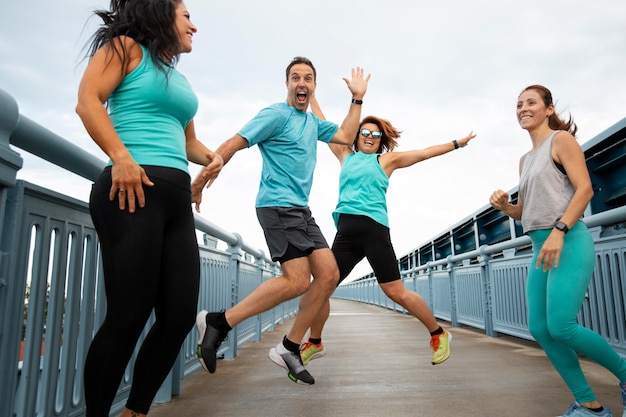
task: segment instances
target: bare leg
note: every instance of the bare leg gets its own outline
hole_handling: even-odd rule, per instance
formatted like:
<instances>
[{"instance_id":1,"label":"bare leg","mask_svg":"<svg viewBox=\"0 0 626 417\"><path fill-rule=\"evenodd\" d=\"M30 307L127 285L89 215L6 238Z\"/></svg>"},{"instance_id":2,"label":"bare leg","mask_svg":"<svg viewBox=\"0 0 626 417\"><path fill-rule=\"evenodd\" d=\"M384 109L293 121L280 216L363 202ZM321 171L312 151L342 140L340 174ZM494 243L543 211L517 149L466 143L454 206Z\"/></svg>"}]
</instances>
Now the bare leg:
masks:
<instances>
[{"instance_id":1,"label":"bare leg","mask_svg":"<svg viewBox=\"0 0 626 417\"><path fill-rule=\"evenodd\" d=\"M322 307L318 312L313 321L310 328L310 338L317 339L322 339L322 332L330 313L330 302L331 301L327 300Z\"/></svg>"},{"instance_id":2,"label":"bare leg","mask_svg":"<svg viewBox=\"0 0 626 417\"><path fill-rule=\"evenodd\" d=\"M423 323L430 333L440 328L430 309L423 298L414 292L407 290L401 280L396 280L391 282L381 284L380 286L388 297L406 309ZM330 304L328 300L318 312L311 324L310 338L321 339L323 328L330 314Z\"/></svg>"},{"instance_id":3,"label":"bare leg","mask_svg":"<svg viewBox=\"0 0 626 417\"><path fill-rule=\"evenodd\" d=\"M233 327L248 318L264 312L280 304L285 301L290 300L305 293L311 284L310 280L311 272L310 260L317 251L308 257L296 258L283 263L281 267L284 275L272 278L264 282L260 285L250 294L233 307L226 311L226 319L229 325Z\"/></svg>"},{"instance_id":4,"label":"bare leg","mask_svg":"<svg viewBox=\"0 0 626 417\"><path fill-rule=\"evenodd\" d=\"M306 332L323 307L329 305L329 299L336 287L339 277L339 271L333 254L329 248L315 250L309 257L313 279L309 289L302 298L299 305L299 309L295 321L287 335L287 339L299 345Z\"/></svg>"},{"instance_id":5,"label":"bare leg","mask_svg":"<svg viewBox=\"0 0 626 417\"><path fill-rule=\"evenodd\" d=\"M436 330L440 327L424 299L416 293L408 290L400 279L386 283L380 284L380 287L389 298L406 309L413 315L422 322L429 332L432 332Z\"/></svg>"}]
</instances>

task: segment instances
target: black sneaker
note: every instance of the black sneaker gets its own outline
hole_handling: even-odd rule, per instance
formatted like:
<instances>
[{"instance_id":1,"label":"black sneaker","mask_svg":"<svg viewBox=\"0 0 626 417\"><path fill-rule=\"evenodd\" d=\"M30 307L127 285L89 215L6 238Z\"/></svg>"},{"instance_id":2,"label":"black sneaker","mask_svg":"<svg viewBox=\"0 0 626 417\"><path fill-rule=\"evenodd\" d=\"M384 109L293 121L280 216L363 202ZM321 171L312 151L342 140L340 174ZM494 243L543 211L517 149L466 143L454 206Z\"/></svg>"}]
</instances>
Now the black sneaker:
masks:
<instances>
[{"instance_id":1,"label":"black sneaker","mask_svg":"<svg viewBox=\"0 0 626 417\"><path fill-rule=\"evenodd\" d=\"M288 370L288 377L294 382L312 385L315 381L311 374L306 370L303 364L299 353L295 353L287 350L281 342L275 347L270 349L269 356L274 363Z\"/></svg>"},{"instance_id":2,"label":"black sneaker","mask_svg":"<svg viewBox=\"0 0 626 417\"><path fill-rule=\"evenodd\" d=\"M222 342L226 339L228 332L220 332L216 327L208 323L213 323L216 316L222 313L209 313L205 310L201 310L196 317L196 324L199 335L197 350L198 359L203 368L209 372L214 374L216 367L217 355L217 351Z\"/></svg>"}]
</instances>

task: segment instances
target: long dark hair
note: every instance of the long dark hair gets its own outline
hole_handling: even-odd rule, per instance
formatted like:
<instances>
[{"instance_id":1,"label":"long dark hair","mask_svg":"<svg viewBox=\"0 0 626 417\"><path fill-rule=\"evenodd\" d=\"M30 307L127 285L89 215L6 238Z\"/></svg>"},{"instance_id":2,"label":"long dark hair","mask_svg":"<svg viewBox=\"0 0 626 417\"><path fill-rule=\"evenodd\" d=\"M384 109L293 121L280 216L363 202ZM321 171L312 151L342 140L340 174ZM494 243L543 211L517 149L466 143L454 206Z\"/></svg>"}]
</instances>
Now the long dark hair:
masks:
<instances>
[{"instance_id":1,"label":"long dark hair","mask_svg":"<svg viewBox=\"0 0 626 417\"><path fill-rule=\"evenodd\" d=\"M570 113L568 121L563 121L557 113L555 108L555 112L548 117L548 125L553 130L563 130L567 131L575 137L577 131L577 127ZM536 84L526 87L520 94L532 89L539 94L546 107L554 104L551 91L547 88L541 85Z\"/></svg>"},{"instance_id":2,"label":"long dark hair","mask_svg":"<svg viewBox=\"0 0 626 417\"><path fill-rule=\"evenodd\" d=\"M86 56L90 59L104 44L110 44L112 53L116 54L122 62L122 68L126 67L130 58L128 52L122 42L113 41L120 36L127 36L148 49L151 59L158 68L166 72L166 65L175 65L178 61L180 53L180 41L175 28L176 14L176 9L181 0L111 0L110 10L97 10L93 13L102 19L103 23L97 31L93 34L88 43Z\"/></svg>"},{"instance_id":3,"label":"long dark hair","mask_svg":"<svg viewBox=\"0 0 626 417\"><path fill-rule=\"evenodd\" d=\"M366 116L360 123L358 132L353 143L353 149L358 152L358 139L362 125L369 123L376 124L382 134L379 147L376 153L382 153L392 151L398 144L397 140L400 136L401 132L396 129L388 120L373 116Z\"/></svg>"}]
</instances>

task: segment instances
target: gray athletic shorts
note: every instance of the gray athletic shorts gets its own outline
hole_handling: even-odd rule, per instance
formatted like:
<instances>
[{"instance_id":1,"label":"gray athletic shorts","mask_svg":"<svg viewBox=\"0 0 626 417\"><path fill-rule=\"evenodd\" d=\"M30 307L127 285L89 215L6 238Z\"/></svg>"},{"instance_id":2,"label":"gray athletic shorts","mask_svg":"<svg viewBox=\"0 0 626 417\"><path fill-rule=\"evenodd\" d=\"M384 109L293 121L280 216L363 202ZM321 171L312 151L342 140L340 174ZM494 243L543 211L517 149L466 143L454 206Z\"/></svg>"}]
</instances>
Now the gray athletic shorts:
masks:
<instances>
[{"instance_id":1,"label":"gray athletic shorts","mask_svg":"<svg viewBox=\"0 0 626 417\"><path fill-rule=\"evenodd\" d=\"M289 260L310 255L316 249L328 248L329 246L314 219L309 208L289 207L261 207L256 209L257 217L263 230L270 253L273 261L285 262Z\"/></svg>"}]
</instances>

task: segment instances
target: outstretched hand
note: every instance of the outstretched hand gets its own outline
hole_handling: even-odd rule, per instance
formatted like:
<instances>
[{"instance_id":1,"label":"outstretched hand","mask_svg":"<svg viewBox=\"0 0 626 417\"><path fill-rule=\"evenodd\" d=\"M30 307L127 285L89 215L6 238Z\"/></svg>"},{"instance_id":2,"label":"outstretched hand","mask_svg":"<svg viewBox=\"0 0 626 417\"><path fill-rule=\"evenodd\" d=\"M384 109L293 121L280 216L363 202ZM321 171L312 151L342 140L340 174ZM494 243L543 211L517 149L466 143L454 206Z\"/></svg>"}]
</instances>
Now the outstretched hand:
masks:
<instances>
[{"instance_id":1,"label":"outstretched hand","mask_svg":"<svg viewBox=\"0 0 626 417\"><path fill-rule=\"evenodd\" d=\"M458 139L457 142L460 148L461 147L466 147L470 140L474 139L476 136L476 135L473 131L468 134L468 135L461 139Z\"/></svg>"},{"instance_id":2,"label":"outstretched hand","mask_svg":"<svg viewBox=\"0 0 626 417\"><path fill-rule=\"evenodd\" d=\"M360 67L352 68L352 76L351 81L344 77L343 79L346 83L349 89L352 94L353 98L362 99L365 94L367 90L368 82L372 74L368 74L365 78L364 74L364 70Z\"/></svg>"}]
</instances>

